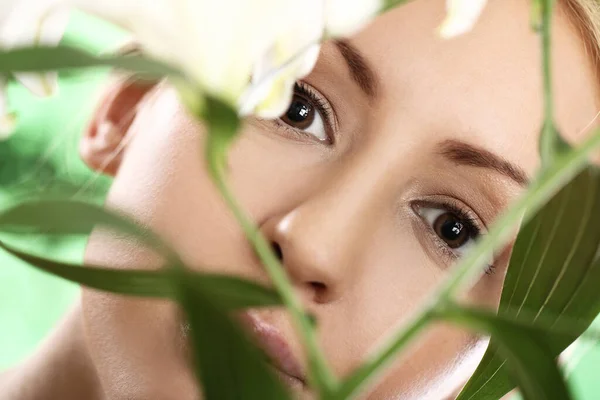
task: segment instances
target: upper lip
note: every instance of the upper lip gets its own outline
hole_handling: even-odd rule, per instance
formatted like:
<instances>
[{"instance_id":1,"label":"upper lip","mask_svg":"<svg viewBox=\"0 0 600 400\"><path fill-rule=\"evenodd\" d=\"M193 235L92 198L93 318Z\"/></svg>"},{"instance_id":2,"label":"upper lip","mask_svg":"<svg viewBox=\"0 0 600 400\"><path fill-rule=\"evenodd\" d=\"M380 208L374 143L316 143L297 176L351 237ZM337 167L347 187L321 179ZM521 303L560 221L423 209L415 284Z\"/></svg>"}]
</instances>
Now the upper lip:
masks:
<instances>
[{"instance_id":1,"label":"upper lip","mask_svg":"<svg viewBox=\"0 0 600 400\"><path fill-rule=\"evenodd\" d=\"M247 311L239 314L239 319L243 326L247 328L252 337L258 342L259 347L263 349L273 365L282 372L291 377L297 379L303 384L306 382L300 364L293 354L290 347L284 337L277 328L261 319L254 311Z\"/></svg>"}]
</instances>

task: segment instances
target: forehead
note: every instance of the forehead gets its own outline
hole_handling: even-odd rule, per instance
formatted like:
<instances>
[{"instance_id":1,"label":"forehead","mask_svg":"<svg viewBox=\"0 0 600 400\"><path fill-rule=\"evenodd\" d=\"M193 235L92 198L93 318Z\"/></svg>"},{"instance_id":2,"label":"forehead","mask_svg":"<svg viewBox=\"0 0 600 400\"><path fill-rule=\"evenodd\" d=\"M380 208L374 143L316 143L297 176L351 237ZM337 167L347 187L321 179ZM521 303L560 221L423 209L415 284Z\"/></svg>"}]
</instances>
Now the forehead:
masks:
<instances>
[{"instance_id":1,"label":"forehead","mask_svg":"<svg viewBox=\"0 0 600 400\"><path fill-rule=\"evenodd\" d=\"M538 166L537 138L542 118L542 85L540 39L530 28L530 2L525 0L491 1L472 33L451 40L437 38L436 31L445 15L444 0L416 0L381 16L371 25L352 40L373 67L380 81L381 98L377 105L379 112L395 116L396 122L408 127L413 125L430 130L433 136L440 135L463 139L485 147L500 154L531 172ZM596 78L577 29L566 15L557 12L554 23L553 66L557 124L565 137L572 141L581 140L582 130L593 120L598 108L596 97Z\"/></svg>"}]
</instances>

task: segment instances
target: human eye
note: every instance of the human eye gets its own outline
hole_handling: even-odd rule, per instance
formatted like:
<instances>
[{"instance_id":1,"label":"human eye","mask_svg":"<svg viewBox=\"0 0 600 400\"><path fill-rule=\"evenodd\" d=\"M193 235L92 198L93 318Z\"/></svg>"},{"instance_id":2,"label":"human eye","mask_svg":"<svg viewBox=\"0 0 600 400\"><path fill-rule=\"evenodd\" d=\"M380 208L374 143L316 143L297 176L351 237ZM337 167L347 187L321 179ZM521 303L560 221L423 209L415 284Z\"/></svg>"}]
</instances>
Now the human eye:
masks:
<instances>
[{"instance_id":1,"label":"human eye","mask_svg":"<svg viewBox=\"0 0 600 400\"><path fill-rule=\"evenodd\" d=\"M332 107L324 96L311 86L303 82L299 82L295 85L293 98L288 110L276 121L277 125L284 130L286 134L292 134L301 138L308 138L327 145L333 144L334 119Z\"/></svg>"},{"instance_id":2,"label":"human eye","mask_svg":"<svg viewBox=\"0 0 600 400\"><path fill-rule=\"evenodd\" d=\"M425 225L430 237L442 255L452 261L459 259L465 254L474 246L477 239L481 236L485 229L483 224L476 214L465 206L452 201L425 201L413 203L413 208ZM493 272L493 266L491 262L485 272L489 274Z\"/></svg>"}]
</instances>

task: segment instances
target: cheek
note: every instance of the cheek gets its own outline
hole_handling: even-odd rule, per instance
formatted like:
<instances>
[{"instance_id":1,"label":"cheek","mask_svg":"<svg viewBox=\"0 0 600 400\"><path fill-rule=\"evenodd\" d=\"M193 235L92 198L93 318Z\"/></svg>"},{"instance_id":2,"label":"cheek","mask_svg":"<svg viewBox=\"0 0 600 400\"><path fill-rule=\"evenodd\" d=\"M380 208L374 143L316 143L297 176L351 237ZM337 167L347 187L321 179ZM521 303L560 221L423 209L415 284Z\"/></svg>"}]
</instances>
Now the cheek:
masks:
<instances>
[{"instance_id":1,"label":"cheek","mask_svg":"<svg viewBox=\"0 0 600 400\"><path fill-rule=\"evenodd\" d=\"M185 400L198 400L197 389L193 384L194 380L181 354L181 336L177 329L175 306L169 303L153 300L140 300L106 295L85 289L82 296L84 327L89 350L107 398L121 399L130 398L175 398Z\"/></svg>"},{"instance_id":2,"label":"cheek","mask_svg":"<svg viewBox=\"0 0 600 400\"><path fill-rule=\"evenodd\" d=\"M385 399L420 400L425 399L444 399L455 398L457 391L468 379L479 363L487 346L487 340L481 340L466 332L453 327L442 324L436 324L426 330L417 342L409 346L402 358L393 365L378 386L366 397L368 400Z\"/></svg>"}]
</instances>

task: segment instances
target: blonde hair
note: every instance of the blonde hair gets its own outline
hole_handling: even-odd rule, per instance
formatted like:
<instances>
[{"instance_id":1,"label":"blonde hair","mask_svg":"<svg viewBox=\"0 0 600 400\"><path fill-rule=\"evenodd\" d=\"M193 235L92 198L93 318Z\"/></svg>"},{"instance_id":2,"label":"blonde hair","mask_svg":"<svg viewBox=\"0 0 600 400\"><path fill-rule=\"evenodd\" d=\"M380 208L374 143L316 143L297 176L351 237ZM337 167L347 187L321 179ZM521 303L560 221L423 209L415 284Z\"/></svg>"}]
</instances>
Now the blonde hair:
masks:
<instances>
[{"instance_id":1,"label":"blonde hair","mask_svg":"<svg viewBox=\"0 0 600 400\"><path fill-rule=\"evenodd\" d=\"M578 31L583 41L585 50L591 61L596 71L597 76L600 78L600 0L562 0L558 2L559 7L563 7Z\"/></svg>"}]
</instances>

